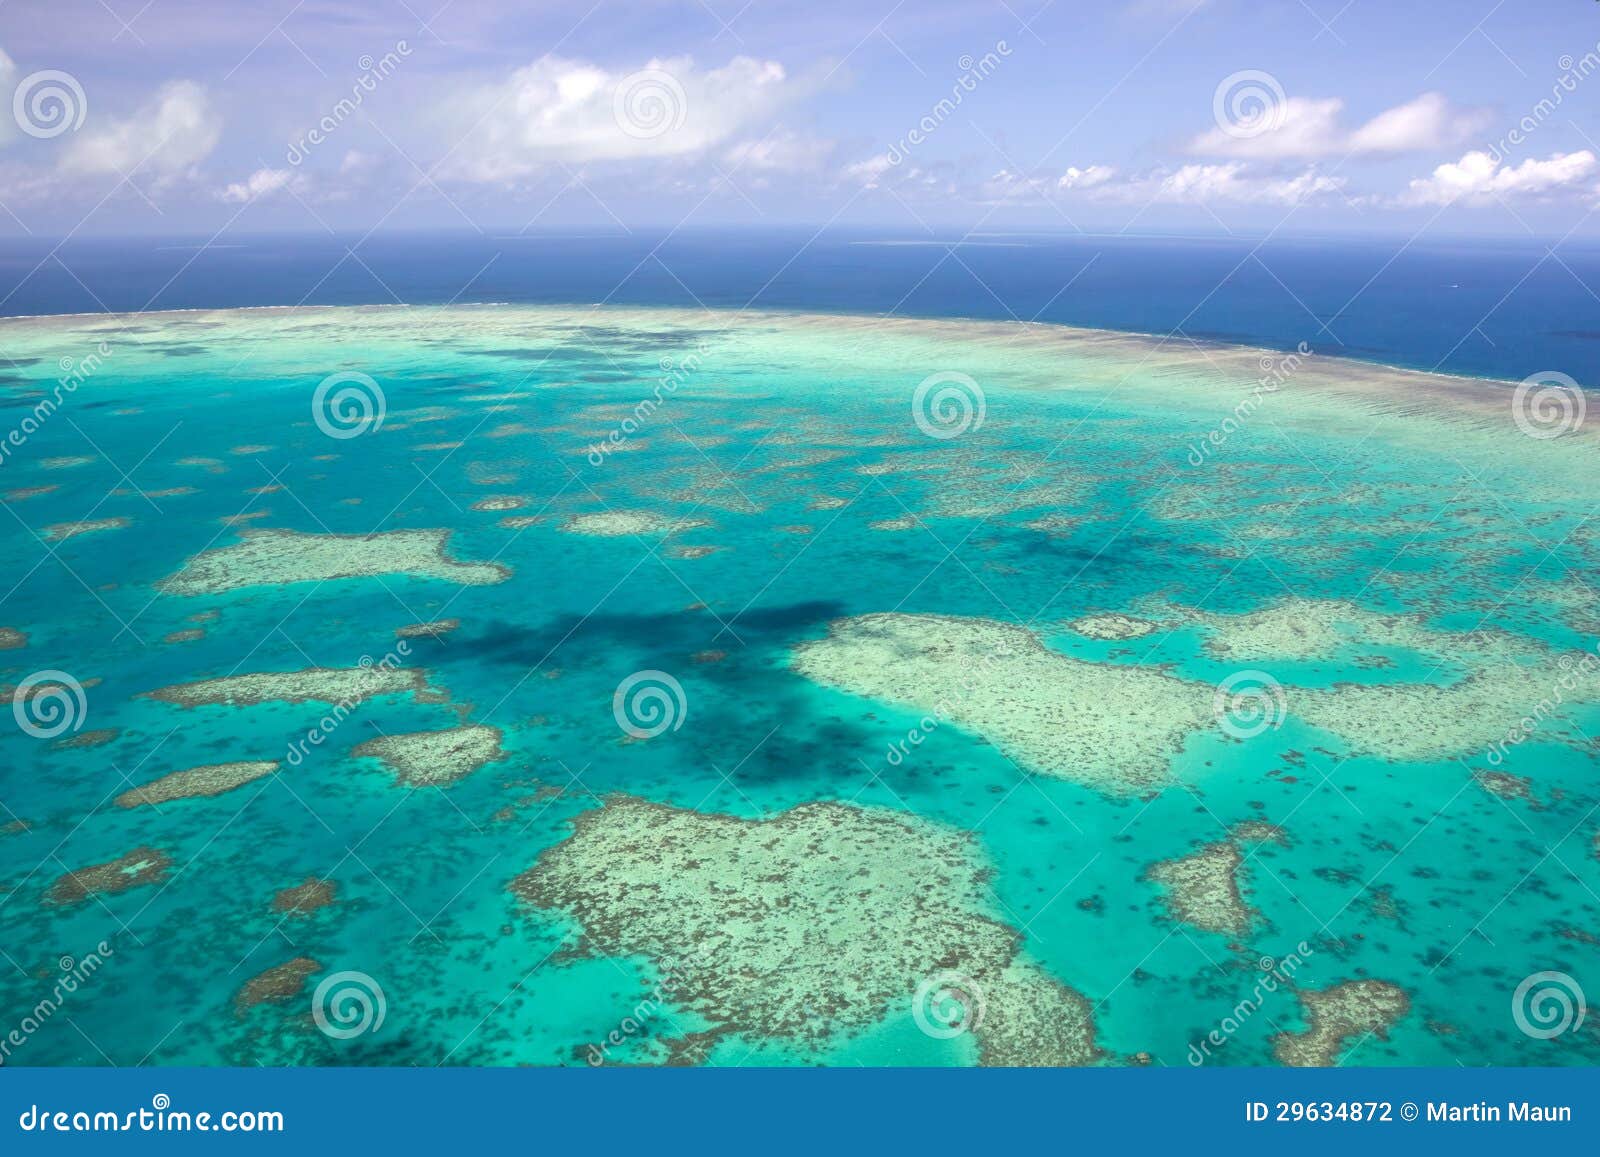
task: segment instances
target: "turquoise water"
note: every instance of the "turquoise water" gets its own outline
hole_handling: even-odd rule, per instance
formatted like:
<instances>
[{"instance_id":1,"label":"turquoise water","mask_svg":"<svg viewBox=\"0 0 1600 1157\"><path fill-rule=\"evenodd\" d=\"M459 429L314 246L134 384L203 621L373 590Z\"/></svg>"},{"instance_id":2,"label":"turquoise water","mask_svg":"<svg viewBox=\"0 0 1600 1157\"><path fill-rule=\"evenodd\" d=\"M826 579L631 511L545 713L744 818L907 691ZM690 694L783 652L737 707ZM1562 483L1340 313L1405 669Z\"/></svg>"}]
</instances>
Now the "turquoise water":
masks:
<instances>
[{"instance_id":1,"label":"turquoise water","mask_svg":"<svg viewBox=\"0 0 1600 1157\"><path fill-rule=\"evenodd\" d=\"M1261 960L1310 948L1295 984L1317 990L1365 977L1397 985L1411 1007L1385 1034L1354 1034L1340 1053L1352 1064L1588 1064L1600 1059L1592 1022L1543 1040L1518 1029L1512 994L1527 975L1556 970L1595 987L1600 914L1594 694L1587 684L1498 762L1454 720L1438 721L1444 754L1420 761L1372 753L1359 727L1316 728L1296 711L1310 693L1356 684L1449 686L1493 666L1482 651L1350 640L1329 655L1225 659L1207 646L1223 619L1302 600L1336 600L1454 637L1489 629L1496 655L1524 664L1594 653L1594 458L1585 433L1531 439L1513 423L1508 386L1456 382L1463 404L1350 362L1303 372L1195 467L1189 447L1228 415L1261 371L1255 353L1170 351L1022 327L674 312L465 307L459 309L256 311L6 323L9 425L104 342L93 370L1 465L7 569L0 621L28 639L0 656L11 685L42 669L66 673L84 689L71 729L52 739L5 730L0 844L0 1007L18 1024L73 961L107 943L104 965L9 1055L19 1064L582 1064L658 979L661 961L587 956L570 917L521 904L507 887L610 792L755 820L814 799L913 813L937 828L974 833L974 854L993 867L988 909L1053 977L1089 1000L1105 1061L1177 1064L1250 993ZM1028 626L1052 650L1103 666L1138 664L1208 688L1248 669L1286 688L1272 728L1245 739L1200 726L1174 755L1164 791L1107 792L1062 767L1037 767L979 725L939 725L904 759L887 756L926 711L803 678L791 656L842 618L877 613L968 616ZM315 702L181 707L141 693L206 677L381 662L405 625L447 618L461 625L400 657L450 694L446 704L396 694L365 700L297 765L215 797L120 809L114 796L180 768L276 759L327 710ZM508 567L506 582L475 586L402 572L177 595L159 584L250 528L346 535L448 529L447 556ZM821 1051L742 1030L718 1038L707 1063L971 1063L972 1039L919 1032L906 992ZM1259 818L1287 835L1251 851L1238 882L1254 916L1240 937L1182 924L1146 872ZM501 728L506 756L443 788L410 789L352 748L371 738L467 723ZM337 971L363 972L383 992L383 1023L346 1040L317 1030L311 990ZM171 855L166 878L65 905L46 895L62 875L141 847ZM383 394L383 423L347 438L325 433L311 402L318 382L341 370L368 374ZM916 421L914 390L933 373L966 374L983 394L982 423L935 438ZM643 740L620 728L613 694L636 671L666 672L682 688L673 727ZM1242 1022L1208 1063L1273 1064L1273 1034L1305 1027L1299 1001L1283 992ZM709 1017L666 1001L610 1057L649 1063ZM301 956L318 964L303 991L244 1008L236 998L252 976ZM583 517L622 511L705 524L603 536L572 532ZM1086 638L1069 624L1108 611L1163 624L1123 642ZM272 898L313 875L335 882L332 906L284 918ZM1513 724L1533 707L1520 684L1472 708ZM1528 778L1532 798L1503 798L1472 777L1490 769ZM664 399L612 453L594 449L658 391ZM47 541L47 527L102 518L127 523ZM102 746L63 748L58 740L106 728L117 734ZM514 495L517 509L473 505Z\"/></svg>"}]
</instances>

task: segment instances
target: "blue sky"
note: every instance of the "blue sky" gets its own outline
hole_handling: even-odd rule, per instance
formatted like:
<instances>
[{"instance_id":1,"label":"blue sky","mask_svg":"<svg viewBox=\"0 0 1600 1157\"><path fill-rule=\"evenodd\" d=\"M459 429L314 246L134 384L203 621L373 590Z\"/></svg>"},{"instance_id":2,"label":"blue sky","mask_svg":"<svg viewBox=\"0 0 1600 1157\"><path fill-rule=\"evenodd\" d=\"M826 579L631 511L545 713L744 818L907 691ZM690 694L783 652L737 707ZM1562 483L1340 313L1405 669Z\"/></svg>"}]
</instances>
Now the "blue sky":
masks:
<instances>
[{"instance_id":1,"label":"blue sky","mask_svg":"<svg viewBox=\"0 0 1600 1157\"><path fill-rule=\"evenodd\" d=\"M1432 2L1183 0L749 3L715 0L516 4L486 0L148 0L14 0L0 9L0 89L11 96L0 122L0 229L7 234L211 233L215 230L598 227L803 223L946 230L1068 229L1085 231L1484 233L1593 238L1600 228L1600 5L1570 0Z\"/></svg>"}]
</instances>

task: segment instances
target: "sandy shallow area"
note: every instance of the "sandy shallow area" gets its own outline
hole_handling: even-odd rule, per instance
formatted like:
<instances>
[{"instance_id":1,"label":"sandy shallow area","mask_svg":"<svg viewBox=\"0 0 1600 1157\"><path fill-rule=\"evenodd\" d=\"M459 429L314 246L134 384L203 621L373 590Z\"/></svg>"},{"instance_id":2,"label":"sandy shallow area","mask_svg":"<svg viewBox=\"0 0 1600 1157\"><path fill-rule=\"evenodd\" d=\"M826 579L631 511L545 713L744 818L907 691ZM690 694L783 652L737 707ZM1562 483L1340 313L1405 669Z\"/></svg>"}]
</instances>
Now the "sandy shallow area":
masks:
<instances>
[{"instance_id":1,"label":"sandy shallow area","mask_svg":"<svg viewBox=\"0 0 1600 1157\"><path fill-rule=\"evenodd\" d=\"M989 619L899 614L873 614L833 622L826 638L800 645L793 654L793 668L807 678L851 693L948 718L964 729L988 738L1027 769L1119 793L1145 792L1170 785L1169 763L1188 737L1212 722L1212 689L1148 668L1086 662L1046 649L1029 630Z\"/></svg>"},{"instance_id":2,"label":"sandy shallow area","mask_svg":"<svg viewBox=\"0 0 1600 1157\"><path fill-rule=\"evenodd\" d=\"M372 696L411 693L420 702L442 702L446 695L428 684L426 671L416 668L373 666L346 668L309 668L298 671L248 673L167 686L145 693L144 697L187 707L218 704L240 707L274 701L289 702L355 703Z\"/></svg>"},{"instance_id":3,"label":"sandy shallow area","mask_svg":"<svg viewBox=\"0 0 1600 1157\"><path fill-rule=\"evenodd\" d=\"M284 530L261 529L242 531L238 544L201 552L161 584L164 592L181 595L215 594L245 587L402 574L438 579L464 585L482 585L503 582L511 573L500 564L458 562L447 555L448 530L404 530L365 535L310 534Z\"/></svg>"}]
</instances>

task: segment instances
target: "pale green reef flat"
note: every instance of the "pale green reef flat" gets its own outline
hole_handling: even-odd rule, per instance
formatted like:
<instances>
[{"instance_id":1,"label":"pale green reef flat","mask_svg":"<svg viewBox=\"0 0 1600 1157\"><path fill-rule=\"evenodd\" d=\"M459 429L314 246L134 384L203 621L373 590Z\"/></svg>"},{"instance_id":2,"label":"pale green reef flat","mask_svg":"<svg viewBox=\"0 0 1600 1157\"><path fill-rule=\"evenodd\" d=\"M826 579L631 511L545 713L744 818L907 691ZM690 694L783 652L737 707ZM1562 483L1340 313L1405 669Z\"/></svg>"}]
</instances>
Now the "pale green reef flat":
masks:
<instances>
[{"instance_id":1,"label":"pale green reef flat","mask_svg":"<svg viewBox=\"0 0 1600 1157\"><path fill-rule=\"evenodd\" d=\"M0 681L38 734L8 726L0 742L0 1007L15 1024L51 990L61 960L112 944L106 966L6 1058L6 1064L1153 1064L1210 1064L1600 1064L1600 1018L1544 1040L1520 1030L1510 1004L1524 977L1557 971L1600 991L1600 684L1596 424L1544 439L1518 427L1510 386L1308 355L1270 392L1257 385L1282 354L1049 326L747 312L460 306L239 311L0 320L6 450L0 468L9 592L0 603ZM343 1037L320 1032L311 1006L321 981L355 971L382 990L382 1026ZM381 390L381 423L316 392L369 388ZM39 671L72 677L82 702L27 681ZM1248 1008L1273 969L1290 979ZM67 358L84 380L56 397Z\"/></svg>"}]
</instances>

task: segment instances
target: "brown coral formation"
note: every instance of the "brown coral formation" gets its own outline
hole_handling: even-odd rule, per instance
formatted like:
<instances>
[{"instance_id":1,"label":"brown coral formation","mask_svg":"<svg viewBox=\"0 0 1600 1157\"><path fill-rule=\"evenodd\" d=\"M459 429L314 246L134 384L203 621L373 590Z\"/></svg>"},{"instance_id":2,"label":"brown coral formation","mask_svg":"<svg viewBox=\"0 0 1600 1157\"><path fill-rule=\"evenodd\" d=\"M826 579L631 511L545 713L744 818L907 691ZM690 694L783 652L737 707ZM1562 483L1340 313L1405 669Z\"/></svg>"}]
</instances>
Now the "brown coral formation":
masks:
<instances>
[{"instance_id":1,"label":"brown coral formation","mask_svg":"<svg viewBox=\"0 0 1600 1157\"><path fill-rule=\"evenodd\" d=\"M1212 686L1179 679L1151 667L1088 662L1049 649L1027 628L984 618L885 613L835 620L827 637L800 645L793 653L793 669L812 680L869 698L940 715L996 744L1022 767L1122 795L1159 789L1174 783L1168 765L1190 736L1214 723Z\"/></svg>"},{"instance_id":2,"label":"brown coral formation","mask_svg":"<svg viewBox=\"0 0 1600 1157\"><path fill-rule=\"evenodd\" d=\"M1208 931L1231 936L1244 936L1260 914L1246 902L1240 881L1246 862L1242 846L1268 844L1288 846L1288 835L1282 827L1263 820L1245 820L1231 827L1228 839L1211 843L1188 855L1156 863L1146 870L1146 878L1165 888L1164 900L1174 919Z\"/></svg>"},{"instance_id":3,"label":"brown coral formation","mask_svg":"<svg viewBox=\"0 0 1600 1157\"><path fill-rule=\"evenodd\" d=\"M51 742L51 750L65 750L96 747L115 740L121 733L116 729L92 729L60 737Z\"/></svg>"},{"instance_id":4,"label":"brown coral formation","mask_svg":"<svg viewBox=\"0 0 1600 1157\"><path fill-rule=\"evenodd\" d=\"M1325 990L1302 990L1299 994L1308 1027L1302 1032L1283 1032L1273 1038L1274 1053L1281 1064L1304 1067L1331 1067L1337 1064L1345 1047L1371 1034L1386 1040L1389 1028L1409 1012L1410 1000L1406 993L1396 985L1379 980L1363 979L1335 985Z\"/></svg>"},{"instance_id":5,"label":"brown coral formation","mask_svg":"<svg viewBox=\"0 0 1600 1157\"><path fill-rule=\"evenodd\" d=\"M1163 886L1167 905L1174 919L1204 930L1230 936L1239 936L1248 932L1254 912L1244 900L1238 882L1238 874L1244 858L1233 842L1217 842L1203 847L1190 855L1157 863L1147 870L1147 878Z\"/></svg>"},{"instance_id":6,"label":"brown coral formation","mask_svg":"<svg viewBox=\"0 0 1600 1157\"><path fill-rule=\"evenodd\" d=\"M913 999L913 1016L928 1015L916 1005L960 987L981 1062L999 1065L1082 1065L1097 1060L1090 1004L1019 952L1018 932L989 915L988 872L967 836L895 813L839 803L807 803L767 819L749 820L660 805L634 797L616 796L574 821L574 833L510 883L514 893L536 907L564 911L581 927L583 951L613 956L645 955L661 967L666 998L711 1023L710 1034L783 1041L802 1050L821 1051L838 1036L870 1028ZM942 1033L945 1019L930 1021Z\"/></svg>"},{"instance_id":7,"label":"brown coral formation","mask_svg":"<svg viewBox=\"0 0 1600 1157\"><path fill-rule=\"evenodd\" d=\"M1475 770L1472 774L1475 782L1486 791L1502 799L1511 800L1521 800L1538 805L1531 790L1532 782L1528 777L1520 776L1505 772L1488 770Z\"/></svg>"},{"instance_id":8,"label":"brown coral formation","mask_svg":"<svg viewBox=\"0 0 1600 1157\"><path fill-rule=\"evenodd\" d=\"M394 633L397 638L441 638L459 628L460 622L459 618L448 618L434 621L413 623L397 628Z\"/></svg>"},{"instance_id":9,"label":"brown coral formation","mask_svg":"<svg viewBox=\"0 0 1600 1157\"><path fill-rule=\"evenodd\" d=\"M236 1010L241 1014L260 1003L280 1002L296 998L303 992L307 980L324 966L310 957L300 956L268 969L246 981L234 998Z\"/></svg>"},{"instance_id":10,"label":"brown coral formation","mask_svg":"<svg viewBox=\"0 0 1600 1157\"><path fill-rule=\"evenodd\" d=\"M1070 629L1086 637L1104 641L1124 641L1142 637L1157 630L1158 624L1121 613L1114 612L1085 616L1067 624Z\"/></svg>"},{"instance_id":11,"label":"brown coral formation","mask_svg":"<svg viewBox=\"0 0 1600 1157\"><path fill-rule=\"evenodd\" d=\"M265 672L234 675L157 688L140 696L185 707L216 704L240 706L276 701L294 703L306 702L353 703L375 696L410 693L420 702L441 702L446 696L428 684L426 671L416 668L375 665L371 667L333 668L310 668L289 672Z\"/></svg>"},{"instance_id":12,"label":"brown coral formation","mask_svg":"<svg viewBox=\"0 0 1600 1157\"><path fill-rule=\"evenodd\" d=\"M150 783L130 790L118 796L114 802L120 808L132 808L145 805L157 805L182 799L215 797L276 772L279 765L276 761L236 761L173 772Z\"/></svg>"},{"instance_id":13,"label":"brown coral formation","mask_svg":"<svg viewBox=\"0 0 1600 1157\"><path fill-rule=\"evenodd\" d=\"M173 862L166 852L147 846L142 846L114 860L67 872L56 881L46 894L47 901L54 904L71 904L99 895L116 894L141 885L158 882L164 879Z\"/></svg>"},{"instance_id":14,"label":"brown coral formation","mask_svg":"<svg viewBox=\"0 0 1600 1157\"><path fill-rule=\"evenodd\" d=\"M413 787L448 786L488 763L504 760L508 754L502 748L503 731L488 725L470 725L446 730L398 734L365 741L353 750L354 756L377 758L394 773L398 783Z\"/></svg>"},{"instance_id":15,"label":"brown coral formation","mask_svg":"<svg viewBox=\"0 0 1600 1157\"><path fill-rule=\"evenodd\" d=\"M286 915L304 915L331 905L336 901L337 887L333 880L311 877L297 885L285 888L275 894L271 905L272 911Z\"/></svg>"},{"instance_id":16,"label":"brown coral formation","mask_svg":"<svg viewBox=\"0 0 1600 1157\"><path fill-rule=\"evenodd\" d=\"M124 528L131 524L129 519L124 517L105 518L58 523L46 527L43 532L44 539L48 541L59 541L85 534L107 530Z\"/></svg>"},{"instance_id":17,"label":"brown coral formation","mask_svg":"<svg viewBox=\"0 0 1600 1157\"><path fill-rule=\"evenodd\" d=\"M390 574L406 574L470 585L498 584L510 576L510 569L495 563L471 563L454 560L446 554L448 530L402 530L364 535L317 534L263 529L243 531L236 545L204 551L159 585L164 592L180 595L215 594L243 587L327 581Z\"/></svg>"}]
</instances>

